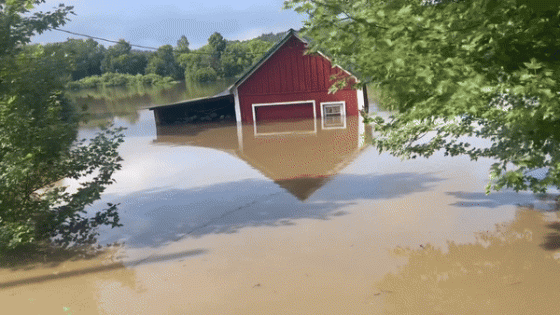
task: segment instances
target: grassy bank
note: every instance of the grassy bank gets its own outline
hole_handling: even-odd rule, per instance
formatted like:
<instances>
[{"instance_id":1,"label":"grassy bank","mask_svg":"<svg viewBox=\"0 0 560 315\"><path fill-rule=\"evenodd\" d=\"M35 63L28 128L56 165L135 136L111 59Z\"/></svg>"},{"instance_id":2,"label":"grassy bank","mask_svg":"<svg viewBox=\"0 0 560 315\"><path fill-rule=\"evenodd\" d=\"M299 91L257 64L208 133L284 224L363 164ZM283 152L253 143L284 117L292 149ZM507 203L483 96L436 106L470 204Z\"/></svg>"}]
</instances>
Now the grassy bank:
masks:
<instances>
[{"instance_id":1,"label":"grassy bank","mask_svg":"<svg viewBox=\"0 0 560 315\"><path fill-rule=\"evenodd\" d=\"M88 77L75 81L69 82L67 85L68 89L73 90L88 89L92 88L107 87L125 86L138 85L170 85L176 83L171 77L165 77L155 74L151 74L143 75L139 74L135 75L115 73L106 73L100 76L96 75Z\"/></svg>"}]
</instances>

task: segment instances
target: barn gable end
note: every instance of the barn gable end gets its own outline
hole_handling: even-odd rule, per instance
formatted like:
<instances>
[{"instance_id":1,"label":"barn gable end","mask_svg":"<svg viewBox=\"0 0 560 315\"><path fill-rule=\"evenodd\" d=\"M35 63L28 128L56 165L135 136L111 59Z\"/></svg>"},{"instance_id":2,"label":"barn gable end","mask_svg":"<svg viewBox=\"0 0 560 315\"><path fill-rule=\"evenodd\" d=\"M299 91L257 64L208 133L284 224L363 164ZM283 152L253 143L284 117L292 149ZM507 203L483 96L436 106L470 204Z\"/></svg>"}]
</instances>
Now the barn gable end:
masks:
<instances>
[{"instance_id":1,"label":"barn gable end","mask_svg":"<svg viewBox=\"0 0 560 315\"><path fill-rule=\"evenodd\" d=\"M261 95L318 92L323 92L328 91L329 87L335 82L330 79L331 76L344 77L350 77L344 71L337 67L333 67L330 61L326 58L320 55L304 55L305 49L305 43L293 36L249 77L238 86L238 90L241 95ZM350 86L346 86L344 90L351 90ZM356 82L352 78L351 81Z\"/></svg>"},{"instance_id":2,"label":"barn gable end","mask_svg":"<svg viewBox=\"0 0 560 315\"><path fill-rule=\"evenodd\" d=\"M253 123L259 116L258 110L262 113L261 117L278 117L290 112L300 118L306 110L308 118L321 117L323 103L344 102L345 115L358 115L360 110L364 108L363 90L353 90L352 86L357 80L354 76L337 66L333 66L330 60L321 54L305 55L307 43L296 35L294 30L290 30L284 39L274 46L261 60L250 69L231 87L230 91L234 94L237 120L246 123ZM349 85L333 94L328 93L329 88L335 82L330 78L334 76L338 78L348 78ZM314 107L311 112L307 105ZM285 118L292 118L286 114Z\"/></svg>"}]
</instances>

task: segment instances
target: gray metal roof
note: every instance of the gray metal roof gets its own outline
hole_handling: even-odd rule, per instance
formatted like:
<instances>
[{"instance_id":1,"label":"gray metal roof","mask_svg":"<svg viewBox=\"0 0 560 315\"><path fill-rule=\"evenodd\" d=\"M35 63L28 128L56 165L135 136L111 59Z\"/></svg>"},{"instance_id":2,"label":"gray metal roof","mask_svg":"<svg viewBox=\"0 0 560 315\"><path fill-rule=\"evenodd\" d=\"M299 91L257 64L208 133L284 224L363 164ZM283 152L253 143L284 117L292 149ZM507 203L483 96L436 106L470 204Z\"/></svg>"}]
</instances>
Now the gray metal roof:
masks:
<instances>
[{"instance_id":1,"label":"gray metal roof","mask_svg":"<svg viewBox=\"0 0 560 315\"><path fill-rule=\"evenodd\" d=\"M203 103L222 100L222 99L233 98L233 95L227 90L223 92L213 96L196 98L197 99L191 99L177 102L169 104L159 105L154 106L147 108L151 110L162 108L177 106L189 105L193 105L199 103Z\"/></svg>"}]
</instances>

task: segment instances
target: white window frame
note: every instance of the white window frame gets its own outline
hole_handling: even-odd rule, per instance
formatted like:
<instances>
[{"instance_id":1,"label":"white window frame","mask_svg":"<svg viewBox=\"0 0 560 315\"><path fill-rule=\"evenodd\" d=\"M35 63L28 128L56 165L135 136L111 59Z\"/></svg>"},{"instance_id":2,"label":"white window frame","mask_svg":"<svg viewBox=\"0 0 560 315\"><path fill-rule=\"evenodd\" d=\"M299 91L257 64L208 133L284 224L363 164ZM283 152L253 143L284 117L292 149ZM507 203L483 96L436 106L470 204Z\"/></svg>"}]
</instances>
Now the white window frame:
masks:
<instances>
[{"instance_id":1,"label":"white window frame","mask_svg":"<svg viewBox=\"0 0 560 315\"><path fill-rule=\"evenodd\" d=\"M346 106L345 101L333 101L331 102L322 102L320 103L321 115L321 125L322 129L346 129ZM325 125L326 121L326 119L324 107L330 105L338 105L341 104L342 106L341 115L340 115L343 121L343 126L327 126Z\"/></svg>"},{"instance_id":2,"label":"white window frame","mask_svg":"<svg viewBox=\"0 0 560 315\"><path fill-rule=\"evenodd\" d=\"M358 106L358 110L360 111L364 110L365 104L364 92L363 89L360 89L356 90L357 94Z\"/></svg>"},{"instance_id":3,"label":"white window frame","mask_svg":"<svg viewBox=\"0 0 560 315\"><path fill-rule=\"evenodd\" d=\"M252 112L254 131L255 136L277 135L286 134L310 134L317 133L317 122L316 105L315 100L303 100L301 101L282 102L272 103L256 103L252 104ZM279 106L295 104L305 104L310 103L308 104L312 106L313 110L314 130L312 131L298 131L290 132L268 133L257 133L256 116L256 108L266 106Z\"/></svg>"}]
</instances>

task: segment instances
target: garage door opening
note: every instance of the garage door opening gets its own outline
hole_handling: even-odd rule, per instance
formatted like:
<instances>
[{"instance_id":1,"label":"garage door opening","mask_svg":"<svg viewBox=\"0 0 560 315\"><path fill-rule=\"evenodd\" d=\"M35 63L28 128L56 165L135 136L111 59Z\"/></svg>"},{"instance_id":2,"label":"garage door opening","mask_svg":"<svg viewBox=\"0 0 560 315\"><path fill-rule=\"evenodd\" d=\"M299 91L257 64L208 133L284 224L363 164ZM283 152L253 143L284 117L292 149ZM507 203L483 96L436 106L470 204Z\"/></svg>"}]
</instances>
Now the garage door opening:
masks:
<instances>
[{"instance_id":1,"label":"garage door opening","mask_svg":"<svg viewBox=\"0 0 560 315\"><path fill-rule=\"evenodd\" d=\"M316 116L315 101L297 101L295 102L253 104L252 107L254 130L255 135L271 135L280 134L303 133L316 133Z\"/></svg>"}]
</instances>

